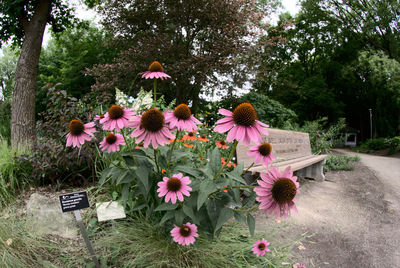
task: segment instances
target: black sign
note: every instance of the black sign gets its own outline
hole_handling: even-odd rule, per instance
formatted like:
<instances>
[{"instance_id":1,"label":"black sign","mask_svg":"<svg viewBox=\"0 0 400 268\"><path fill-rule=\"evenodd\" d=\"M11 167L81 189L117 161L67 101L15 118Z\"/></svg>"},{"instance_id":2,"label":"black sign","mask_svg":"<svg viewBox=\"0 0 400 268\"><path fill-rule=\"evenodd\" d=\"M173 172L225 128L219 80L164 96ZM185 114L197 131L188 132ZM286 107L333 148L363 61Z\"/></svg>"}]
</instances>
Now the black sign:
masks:
<instances>
[{"instance_id":1,"label":"black sign","mask_svg":"<svg viewBox=\"0 0 400 268\"><path fill-rule=\"evenodd\" d=\"M71 211L78 210L90 207L87 192L85 191L81 191L83 192L79 192L61 195L59 197L62 210L62 212L67 212Z\"/></svg>"}]
</instances>

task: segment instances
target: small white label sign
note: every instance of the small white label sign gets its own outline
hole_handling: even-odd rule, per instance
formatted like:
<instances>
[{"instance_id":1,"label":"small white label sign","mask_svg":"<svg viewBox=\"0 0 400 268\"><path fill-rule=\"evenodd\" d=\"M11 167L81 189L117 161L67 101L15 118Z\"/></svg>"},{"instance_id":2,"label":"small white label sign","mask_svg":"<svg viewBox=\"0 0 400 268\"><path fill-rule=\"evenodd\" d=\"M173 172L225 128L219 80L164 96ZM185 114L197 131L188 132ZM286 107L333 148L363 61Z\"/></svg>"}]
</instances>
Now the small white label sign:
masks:
<instances>
[{"instance_id":1,"label":"small white label sign","mask_svg":"<svg viewBox=\"0 0 400 268\"><path fill-rule=\"evenodd\" d=\"M109 201L111 202L97 203L96 202L98 222L99 221L100 222L109 220L125 218L126 216L123 206L121 205L117 202Z\"/></svg>"}]
</instances>

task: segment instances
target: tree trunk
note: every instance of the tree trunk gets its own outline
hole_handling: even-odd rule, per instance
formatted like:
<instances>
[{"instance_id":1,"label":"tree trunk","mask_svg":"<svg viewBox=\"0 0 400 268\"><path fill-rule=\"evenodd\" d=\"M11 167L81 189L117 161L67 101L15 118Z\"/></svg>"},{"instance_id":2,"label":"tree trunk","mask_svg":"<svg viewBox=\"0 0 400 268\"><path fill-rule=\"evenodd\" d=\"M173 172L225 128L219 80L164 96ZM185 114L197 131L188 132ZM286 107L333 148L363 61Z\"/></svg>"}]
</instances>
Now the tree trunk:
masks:
<instances>
[{"instance_id":1,"label":"tree trunk","mask_svg":"<svg viewBox=\"0 0 400 268\"><path fill-rule=\"evenodd\" d=\"M32 145L35 140L36 135L35 128L35 107L36 85L39 59L40 55L44 31L51 8L51 0L40 0L35 9L34 15L29 22L26 18L21 18L20 21L24 29L24 39L16 69L12 106L11 125L11 141L12 147L28 146Z\"/></svg>"}]
</instances>

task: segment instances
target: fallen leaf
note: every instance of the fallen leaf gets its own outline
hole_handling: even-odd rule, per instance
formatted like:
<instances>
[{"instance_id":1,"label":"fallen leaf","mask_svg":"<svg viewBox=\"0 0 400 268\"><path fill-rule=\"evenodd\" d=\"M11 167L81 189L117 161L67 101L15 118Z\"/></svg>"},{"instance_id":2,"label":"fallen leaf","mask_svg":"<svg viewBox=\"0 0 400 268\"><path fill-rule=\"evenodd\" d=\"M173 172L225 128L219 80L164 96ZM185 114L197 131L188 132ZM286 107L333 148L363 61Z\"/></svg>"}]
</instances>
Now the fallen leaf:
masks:
<instances>
[{"instance_id":1,"label":"fallen leaf","mask_svg":"<svg viewBox=\"0 0 400 268\"><path fill-rule=\"evenodd\" d=\"M305 250L306 248L302 245L301 245L297 248L300 250Z\"/></svg>"},{"instance_id":2,"label":"fallen leaf","mask_svg":"<svg viewBox=\"0 0 400 268\"><path fill-rule=\"evenodd\" d=\"M11 245L13 241L10 237L7 241L6 239L5 245L7 246L11 246Z\"/></svg>"}]
</instances>

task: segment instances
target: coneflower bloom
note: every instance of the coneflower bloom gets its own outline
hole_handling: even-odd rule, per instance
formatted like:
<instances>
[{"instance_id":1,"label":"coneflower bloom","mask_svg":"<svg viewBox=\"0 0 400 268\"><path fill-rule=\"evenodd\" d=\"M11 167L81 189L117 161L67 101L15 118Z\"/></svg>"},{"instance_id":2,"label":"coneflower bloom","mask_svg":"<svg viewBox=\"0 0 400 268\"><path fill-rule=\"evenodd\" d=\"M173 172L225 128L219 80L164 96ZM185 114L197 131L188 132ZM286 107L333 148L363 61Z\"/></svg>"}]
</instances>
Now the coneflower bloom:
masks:
<instances>
[{"instance_id":1,"label":"coneflower bloom","mask_svg":"<svg viewBox=\"0 0 400 268\"><path fill-rule=\"evenodd\" d=\"M219 140L221 141L217 141L215 144L220 148L224 149L228 149L228 147L224 140Z\"/></svg>"},{"instance_id":2,"label":"coneflower bloom","mask_svg":"<svg viewBox=\"0 0 400 268\"><path fill-rule=\"evenodd\" d=\"M293 265L293 268L306 268L306 265L302 263L297 263Z\"/></svg>"},{"instance_id":3,"label":"coneflower bloom","mask_svg":"<svg viewBox=\"0 0 400 268\"><path fill-rule=\"evenodd\" d=\"M235 167L238 166L234 163L229 162L227 165L229 167L233 167L231 166ZM226 160L222 157L221 156L221 161L222 165L226 165L225 164L227 160Z\"/></svg>"},{"instance_id":4,"label":"coneflower bloom","mask_svg":"<svg viewBox=\"0 0 400 268\"><path fill-rule=\"evenodd\" d=\"M197 139L196 135L192 132L190 132L182 137L182 141L186 141L197 140Z\"/></svg>"},{"instance_id":5,"label":"coneflower bloom","mask_svg":"<svg viewBox=\"0 0 400 268\"><path fill-rule=\"evenodd\" d=\"M189 107L185 104L180 104L175 108L173 112L168 112L165 117L165 121L169 124L169 128L172 129L177 128L178 132L179 131L186 129L186 130L191 132L195 130L197 130L197 124L201 124L201 122L193 116Z\"/></svg>"},{"instance_id":6,"label":"coneflower bloom","mask_svg":"<svg viewBox=\"0 0 400 268\"><path fill-rule=\"evenodd\" d=\"M104 118L100 119L100 123L103 125L103 129L106 130L112 131L113 130L119 131L124 128L128 126L128 123L131 118L136 113L130 109L124 109L120 106L118 105L112 105L104 116Z\"/></svg>"},{"instance_id":7,"label":"coneflower bloom","mask_svg":"<svg viewBox=\"0 0 400 268\"><path fill-rule=\"evenodd\" d=\"M269 126L257 120L257 113L253 106L249 103L242 103L235 108L233 112L229 111L225 109L219 109L219 113L227 117L221 119L216 122L217 125L214 129L214 131L221 133L229 132L226 139L229 142L235 140L243 142L247 147L250 143L250 141L257 143L261 143L262 141L261 133L268 135L268 131L262 127L269 127Z\"/></svg>"},{"instance_id":8,"label":"coneflower bloom","mask_svg":"<svg viewBox=\"0 0 400 268\"><path fill-rule=\"evenodd\" d=\"M295 204L296 200L295 197L299 192L298 188L299 184L290 167L286 168L282 174L279 169L271 166L267 173L260 173L261 180L257 180L258 186L253 189L257 195L256 200L260 202L259 209L270 214L274 212L275 217L287 217L292 208L297 213L297 209Z\"/></svg>"},{"instance_id":9,"label":"coneflower bloom","mask_svg":"<svg viewBox=\"0 0 400 268\"><path fill-rule=\"evenodd\" d=\"M176 226L172 229L170 233L173 238L174 241L181 245L185 245L187 246L194 243L195 241L195 237L198 237L198 232L196 224L192 224L189 222L186 223L181 226Z\"/></svg>"},{"instance_id":10,"label":"coneflower bloom","mask_svg":"<svg viewBox=\"0 0 400 268\"><path fill-rule=\"evenodd\" d=\"M147 148L151 142L154 149L158 148L158 145L164 145L169 143L169 139L175 138L174 136L169 130L165 123L165 119L163 114L159 110L155 108L151 108L143 113L141 116L134 116L130 122L128 126L136 129L131 133L131 137L136 137L136 143L143 141L144 148Z\"/></svg>"},{"instance_id":11,"label":"coneflower bloom","mask_svg":"<svg viewBox=\"0 0 400 268\"><path fill-rule=\"evenodd\" d=\"M252 250L255 255L260 256L264 256L266 252L268 252L271 250L266 247L271 244L268 242L263 238L260 240L256 241L254 245L253 246Z\"/></svg>"},{"instance_id":12,"label":"coneflower bloom","mask_svg":"<svg viewBox=\"0 0 400 268\"><path fill-rule=\"evenodd\" d=\"M148 71L147 71L142 74L142 78L149 79L156 79L160 78L162 80L167 78L171 78L168 74L164 73L164 69L161 64L157 61L154 61L149 67Z\"/></svg>"},{"instance_id":13,"label":"coneflower bloom","mask_svg":"<svg viewBox=\"0 0 400 268\"><path fill-rule=\"evenodd\" d=\"M106 136L100 143L100 148L103 151L107 150L108 153L113 152L119 151L120 150L119 145L125 145L125 142L123 136L120 134L108 133Z\"/></svg>"},{"instance_id":14,"label":"coneflower bloom","mask_svg":"<svg viewBox=\"0 0 400 268\"><path fill-rule=\"evenodd\" d=\"M100 114L102 115L96 115L94 119L94 121L97 121L104 118L104 114Z\"/></svg>"},{"instance_id":15,"label":"coneflower bloom","mask_svg":"<svg viewBox=\"0 0 400 268\"><path fill-rule=\"evenodd\" d=\"M202 135L198 138L198 140L203 142L207 142L210 140L205 136L207 135Z\"/></svg>"},{"instance_id":16,"label":"coneflower bloom","mask_svg":"<svg viewBox=\"0 0 400 268\"><path fill-rule=\"evenodd\" d=\"M158 187L157 192L159 192L158 197L162 197L165 196L165 202L168 203L170 199L172 203L175 204L177 199L182 202L183 202L184 198L183 195L188 196L190 196L190 191L192 191L192 188L187 185L191 183L191 181L188 176L184 177L183 177L182 173L177 173L179 174L174 174L171 178L165 177L163 177L163 181L158 182Z\"/></svg>"},{"instance_id":17,"label":"coneflower bloom","mask_svg":"<svg viewBox=\"0 0 400 268\"><path fill-rule=\"evenodd\" d=\"M92 122L85 124L80 120L71 120L69 124L69 132L66 136L67 140L66 141L66 145L67 147L71 146L75 147L79 147L85 143L85 141L90 141L96 131L94 122Z\"/></svg>"},{"instance_id":18,"label":"coneflower bloom","mask_svg":"<svg viewBox=\"0 0 400 268\"><path fill-rule=\"evenodd\" d=\"M265 142L265 143L260 144L258 145L252 146L247 154L251 157L255 157L254 162L256 164L260 162L267 168L269 163L275 160L275 157L271 154L272 150L272 147L270 143Z\"/></svg>"}]
</instances>

